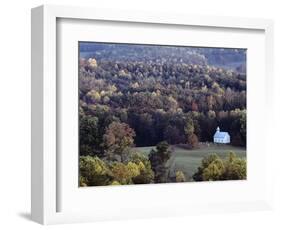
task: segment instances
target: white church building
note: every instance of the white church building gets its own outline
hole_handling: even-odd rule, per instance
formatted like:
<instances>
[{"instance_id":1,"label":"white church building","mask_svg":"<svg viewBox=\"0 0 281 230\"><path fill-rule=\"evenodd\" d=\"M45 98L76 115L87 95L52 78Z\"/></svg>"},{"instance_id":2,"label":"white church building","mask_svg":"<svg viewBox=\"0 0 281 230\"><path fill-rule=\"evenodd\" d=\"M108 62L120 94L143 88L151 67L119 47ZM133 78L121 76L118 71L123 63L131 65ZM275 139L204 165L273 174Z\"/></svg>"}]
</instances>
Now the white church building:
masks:
<instances>
[{"instance_id":1,"label":"white church building","mask_svg":"<svg viewBox=\"0 0 281 230\"><path fill-rule=\"evenodd\" d=\"M214 143L220 143L225 144L230 143L230 136L228 132L221 132L219 127L217 127L216 133L214 135Z\"/></svg>"}]
</instances>

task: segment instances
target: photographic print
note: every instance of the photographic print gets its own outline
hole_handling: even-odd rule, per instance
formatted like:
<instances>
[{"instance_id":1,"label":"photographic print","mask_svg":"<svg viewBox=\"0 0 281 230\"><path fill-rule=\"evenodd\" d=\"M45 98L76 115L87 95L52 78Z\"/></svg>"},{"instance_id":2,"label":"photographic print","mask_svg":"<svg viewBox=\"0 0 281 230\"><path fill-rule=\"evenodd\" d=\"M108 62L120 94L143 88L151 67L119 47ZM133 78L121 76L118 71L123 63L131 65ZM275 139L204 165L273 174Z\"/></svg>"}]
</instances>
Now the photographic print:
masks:
<instances>
[{"instance_id":1,"label":"photographic print","mask_svg":"<svg viewBox=\"0 0 281 230\"><path fill-rule=\"evenodd\" d=\"M186 182L240 180L247 179L246 138L246 66L247 49L225 48L132 44L89 42L79 42L79 77L79 187L93 186L148 184Z\"/></svg>"}]
</instances>

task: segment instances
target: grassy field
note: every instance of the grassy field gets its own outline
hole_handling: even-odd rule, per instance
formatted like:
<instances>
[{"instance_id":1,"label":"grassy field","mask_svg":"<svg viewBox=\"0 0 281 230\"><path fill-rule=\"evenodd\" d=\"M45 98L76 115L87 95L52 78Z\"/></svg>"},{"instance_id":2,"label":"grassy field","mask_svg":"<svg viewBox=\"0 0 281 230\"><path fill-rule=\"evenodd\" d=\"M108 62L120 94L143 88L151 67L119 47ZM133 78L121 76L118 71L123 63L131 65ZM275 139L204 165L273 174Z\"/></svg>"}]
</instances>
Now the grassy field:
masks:
<instances>
[{"instance_id":1,"label":"grassy field","mask_svg":"<svg viewBox=\"0 0 281 230\"><path fill-rule=\"evenodd\" d=\"M192 176L197 170L198 166L200 166L202 158L210 154L215 153L222 158L226 158L229 152L234 152L238 157L246 158L246 148L235 147L230 145L201 144L198 149L191 150L183 148L177 146L173 146L173 153L171 158L168 163L170 170L176 171L180 170L184 172L184 173L187 178ZM154 148L156 146L150 146L148 147L136 147L135 149L147 156L153 147Z\"/></svg>"}]
</instances>

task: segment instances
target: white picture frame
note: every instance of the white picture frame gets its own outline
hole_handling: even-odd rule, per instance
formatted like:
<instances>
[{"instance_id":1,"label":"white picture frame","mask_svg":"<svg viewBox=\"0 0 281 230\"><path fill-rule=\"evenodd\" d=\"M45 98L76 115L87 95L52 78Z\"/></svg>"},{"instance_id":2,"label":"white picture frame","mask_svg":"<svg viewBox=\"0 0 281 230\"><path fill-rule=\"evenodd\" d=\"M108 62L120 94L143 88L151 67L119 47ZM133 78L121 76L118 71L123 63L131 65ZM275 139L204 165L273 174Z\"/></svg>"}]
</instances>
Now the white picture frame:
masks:
<instances>
[{"instance_id":1,"label":"white picture frame","mask_svg":"<svg viewBox=\"0 0 281 230\"><path fill-rule=\"evenodd\" d=\"M129 198L124 207L108 211L98 205L94 208L86 208L82 211L84 206L78 207L77 203L68 203L66 210L60 208L60 201L66 193L61 193L58 189L61 185L63 179L60 175L61 159L57 154L59 144L58 133L58 96L61 90L57 82L58 68L58 28L58 24L61 19L91 21L101 21L109 24L115 22L128 23L132 25L135 23L172 28L179 26L183 29L187 26L201 29L218 28L225 31L242 30L246 33L250 31L261 31L263 39L259 41L264 52L261 52L261 72L260 77L263 82L253 87L249 94L251 100L256 100L257 93L254 88L263 89L259 96L264 99L264 104L269 112L273 110L274 102L272 87L274 83L273 70L273 21L264 19L256 19L224 17L179 15L153 12L133 12L73 7L45 5L32 9L32 174L32 196L31 212L33 220L42 224L50 224L117 219L180 215L196 213L256 210L268 209L272 207L272 186L273 182L271 171L270 139L266 135L262 153L265 160L263 180L252 186L250 191L255 190L253 186L262 187L263 191L254 196L255 199L249 199L250 195L243 198L239 196L235 199L226 198L221 201L217 200L203 199L201 203L197 197L192 203L169 200L168 204L161 206L158 202L150 203L150 207L133 208ZM126 186L120 186L105 190L86 191L82 196L94 192L101 196L106 195L120 194L127 197L133 194L162 193L168 192L177 196L184 196L178 192L187 188L194 191L189 194L197 194L199 189L209 190L215 192L225 188L227 192L234 189L250 189L241 184L229 180L227 188L217 183L211 186L204 182L199 185L192 183L156 185L153 188L149 185L141 186L137 188ZM264 113L260 115L265 119L263 131L268 132L272 131L271 113ZM253 121L249 131L253 134L252 144L260 139L254 139L254 127L257 121ZM258 162L261 161L253 155L250 160ZM66 201L70 202L74 198L70 196ZM253 167L252 175L258 167ZM211 38L204 37L206 42ZM261 151L252 148L252 150Z\"/></svg>"}]
</instances>

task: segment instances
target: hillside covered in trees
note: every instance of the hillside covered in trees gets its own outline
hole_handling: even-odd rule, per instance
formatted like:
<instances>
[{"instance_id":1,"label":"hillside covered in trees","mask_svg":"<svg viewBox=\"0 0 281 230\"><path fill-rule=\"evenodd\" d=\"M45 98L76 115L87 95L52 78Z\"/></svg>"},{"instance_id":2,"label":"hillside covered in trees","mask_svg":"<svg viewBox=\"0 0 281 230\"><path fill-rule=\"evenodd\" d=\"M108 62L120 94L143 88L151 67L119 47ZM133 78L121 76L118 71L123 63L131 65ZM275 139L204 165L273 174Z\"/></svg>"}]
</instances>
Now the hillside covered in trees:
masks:
<instances>
[{"instance_id":1,"label":"hillside covered in trees","mask_svg":"<svg viewBox=\"0 0 281 230\"><path fill-rule=\"evenodd\" d=\"M188 149L197 148L199 142L212 142L217 125L223 130L228 131L231 136L231 145L246 147L246 50L240 49L205 48L131 45L81 42L79 46L80 51L79 66L79 125L80 162L84 164L87 159L105 168L109 165L107 178L114 178L114 167L124 168L131 162L131 168L140 173L140 167L152 178L157 174L157 169L169 159L169 146L176 145L185 145ZM155 146L159 146L149 154L149 159L145 158L138 153L134 152L133 147ZM122 182L112 179L113 183L125 184L130 182ZM87 177L82 177L82 182L87 185ZM158 181L165 182L160 173L160 177ZM164 154L162 159L157 153ZM138 178L142 182L147 180ZM165 167L159 170L165 171ZM139 166L140 162L144 166ZM179 171L178 176L182 176Z\"/></svg>"}]
</instances>

